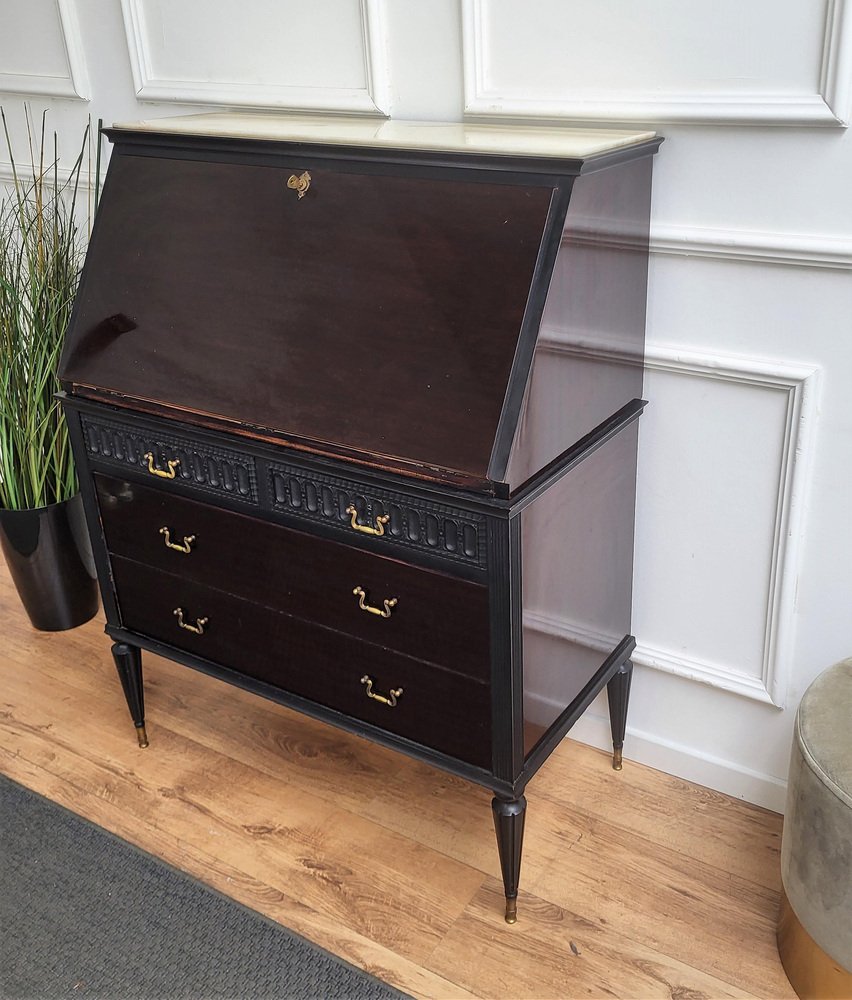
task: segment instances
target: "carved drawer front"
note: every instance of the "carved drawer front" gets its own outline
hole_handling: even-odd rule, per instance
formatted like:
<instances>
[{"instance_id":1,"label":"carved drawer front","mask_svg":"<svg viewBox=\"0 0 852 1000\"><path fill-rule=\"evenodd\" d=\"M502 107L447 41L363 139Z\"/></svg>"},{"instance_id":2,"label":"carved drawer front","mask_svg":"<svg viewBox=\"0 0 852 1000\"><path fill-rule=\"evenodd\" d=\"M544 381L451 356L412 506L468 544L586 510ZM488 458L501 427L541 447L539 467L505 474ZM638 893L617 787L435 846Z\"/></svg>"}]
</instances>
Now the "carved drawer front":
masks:
<instances>
[{"instance_id":1,"label":"carved drawer front","mask_svg":"<svg viewBox=\"0 0 852 1000\"><path fill-rule=\"evenodd\" d=\"M172 494L165 490L96 474L94 478L107 544L111 552L263 605L406 654L427 659L474 678L489 679L488 595L486 586L229 511Z\"/></svg>"},{"instance_id":2,"label":"carved drawer front","mask_svg":"<svg viewBox=\"0 0 852 1000\"><path fill-rule=\"evenodd\" d=\"M378 550L391 549L426 552L449 562L486 569L486 522L482 516L448 505L424 501L380 487L369 489L355 480L328 474L308 472L294 465L273 462L270 467L270 490L274 507L309 522L319 522L339 529L341 537L370 536Z\"/></svg>"},{"instance_id":3,"label":"carved drawer front","mask_svg":"<svg viewBox=\"0 0 852 1000\"><path fill-rule=\"evenodd\" d=\"M168 428L150 432L125 422L106 417L93 417L83 413L81 417L83 433L88 454L97 461L123 469L133 468L151 477L151 481L174 487L187 488L207 495L224 496L253 505L258 505L257 477L253 458L226 447L198 443Z\"/></svg>"},{"instance_id":4,"label":"carved drawer front","mask_svg":"<svg viewBox=\"0 0 852 1000\"><path fill-rule=\"evenodd\" d=\"M123 558L113 558L113 571L124 627L311 700L326 707L486 769L491 763L490 717L490 689L487 684L313 624Z\"/></svg>"}]
</instances>

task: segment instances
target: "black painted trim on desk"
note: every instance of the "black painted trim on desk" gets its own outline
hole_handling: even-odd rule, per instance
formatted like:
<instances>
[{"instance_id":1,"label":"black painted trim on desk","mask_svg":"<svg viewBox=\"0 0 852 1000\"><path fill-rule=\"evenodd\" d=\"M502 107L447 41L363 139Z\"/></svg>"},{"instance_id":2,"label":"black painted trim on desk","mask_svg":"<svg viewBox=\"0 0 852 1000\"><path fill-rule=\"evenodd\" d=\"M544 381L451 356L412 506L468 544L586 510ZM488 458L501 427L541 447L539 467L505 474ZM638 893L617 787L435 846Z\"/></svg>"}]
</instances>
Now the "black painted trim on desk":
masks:
<instances>
[{"instance_id":1,"label":"black painted trim on desk","mask_svg":"<svg viewBox=\"0 0 852 1000\"><path fill-rule=\"evenodd\" d=\"M82 430L80 415L74 408L64 405L66 401L62 400L64 413L73 455L78 472L78 480L89 534L92 544L92 549L103 608L108 621L120 621L119 616L110 562L107 553L107 546L93 480L88 471L87 453Z\"/></svg>"},{"instance_id":2,"label":"black painted trim on desk","mask_svg":"<svg viewBox=\"0 0 852 1000\"><path fill-rule=\"evenodd\" d=\"M494 483L504 483L512 447L518 427L528 383L542 318L554 268L559 251L567 212L573 187L573 178L561 182L552 194L530 287L531 291L527 301L487 470L487 478Z\"/></svg>"},{"instance_id":3,"label":"black painted trim on desk","mask_svg":"<svg viewBox=\"0 0 852 1000\"><path fill-rule=\"evenodd\" d=\"M107 624L104 631L115 641L124 642L156 654L260 696L301 713L397 751L502 794L511 794L512 786L481 769L404 738L387 732L306 699L240 673L124 628ZM151 734L156 738L155 728Z\"/></svg>"},{"instance_id":4,"label":"black painted trim on desk","mask_svg":"<svg viewBox=\"0 0 852 1000\"><path fill-rule=\"evenodd\" d=\"M533 502L574 468L620 432L640 417L647 404L646 400L634 399L582 438L574 445L559 455L532 477L524 482L510 495L509 504L512 515L519 513Z\"/></svg>"}]
</instances>

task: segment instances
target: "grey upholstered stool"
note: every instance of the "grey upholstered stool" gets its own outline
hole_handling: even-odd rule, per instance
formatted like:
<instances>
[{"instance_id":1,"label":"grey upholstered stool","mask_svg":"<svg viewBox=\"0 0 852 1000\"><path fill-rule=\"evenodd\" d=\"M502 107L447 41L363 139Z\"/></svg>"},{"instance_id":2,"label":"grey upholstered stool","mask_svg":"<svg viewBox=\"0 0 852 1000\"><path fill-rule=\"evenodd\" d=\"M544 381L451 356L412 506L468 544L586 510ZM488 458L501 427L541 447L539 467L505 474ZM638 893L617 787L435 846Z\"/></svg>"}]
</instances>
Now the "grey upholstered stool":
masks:
<instances>
[{"instance_id":1,"label":"grey upholstered stool","mask_svg":"<svg viewBox=\"0 0 852 1000\"><path fill-rule=\"evenodd\" d=\"M778 932L778 945L784 969L800 998L852 998L852 659L848 659L823 672L806 691L798 710L792 752L782 844L782 902Z\"/></svg>"}]
</instances>

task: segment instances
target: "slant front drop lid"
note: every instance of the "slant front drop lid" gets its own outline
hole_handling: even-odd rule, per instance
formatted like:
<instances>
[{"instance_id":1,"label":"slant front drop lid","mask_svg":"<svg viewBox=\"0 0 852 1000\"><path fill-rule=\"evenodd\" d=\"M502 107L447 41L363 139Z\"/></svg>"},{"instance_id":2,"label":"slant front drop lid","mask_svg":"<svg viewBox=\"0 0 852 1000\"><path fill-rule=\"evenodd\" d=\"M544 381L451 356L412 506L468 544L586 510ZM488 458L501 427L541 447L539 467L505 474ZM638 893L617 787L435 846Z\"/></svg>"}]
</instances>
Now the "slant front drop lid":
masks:
<instances>
[{"instance_id":1,"label":"slant front drop lid","mask_svg":"<svg viewBox=\"0 0 852 1000\"><path fill-rule=\"evenodd\" d=\"M288 437L485 477L552 196L551 187L403 177L325 170L306 155L280 167L118 155L106 185L62 373L70 381L270 429ZM287 180L308 170L311 184L301 198Z\"/></svg>"},{"instance_id":2,"label":"slant front drop lid","mask_svg":"<svg viewBox=\"0 0 852 1000\"><path fill-rule=\"evenodd\" d=\"M528 781L599 693L608 691L615 767L620 769L632 672L631 593L638 423L641 413L651 165L661 140L648 133L411 123L224 113L118 126L106 132L115 145L61 364L64 403L116 666L142 753L160 753L155 709L147 729L141 652L151 651L222 680L266 697L490 789L508 922L516 920ZM558 637L535 625L556 613L572 626Z\"/></svg>"}]
</instances>

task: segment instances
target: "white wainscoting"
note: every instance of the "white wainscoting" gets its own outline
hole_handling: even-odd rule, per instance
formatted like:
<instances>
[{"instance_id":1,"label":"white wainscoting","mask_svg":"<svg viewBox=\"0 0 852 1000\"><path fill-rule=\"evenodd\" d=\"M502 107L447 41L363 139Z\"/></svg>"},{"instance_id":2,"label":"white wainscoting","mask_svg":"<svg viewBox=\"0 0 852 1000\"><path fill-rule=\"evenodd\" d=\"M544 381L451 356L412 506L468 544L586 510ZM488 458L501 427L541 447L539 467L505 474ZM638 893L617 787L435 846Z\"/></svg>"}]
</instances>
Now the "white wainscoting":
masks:
<instances>
[{"instance_id":1,"label":"white wainscoting","mask_svg":"<svg viewBox=\"0 0 852 1000\"><path fill-rule=\"evenodd\" d=\"M214 14L206 0L181 0L180 5L161 0L121 0L136 95L144 101L233 106L262 109L285 108L377 115L385 115L388 105L388 75L383 24L383 0L338 0L319 6L286 0L271 4L262 0L248 0L219 7Z\"/></svg>"},{"instance_id":2,"label":"white wainscoting","mask_svg":"<svg viewBox=\"0 0 852 1000\"><path fill-rule=\"evenodd\" d=\"M33 96L41 96L90 100L90 90L86 63L74 0L2 0L2 20L7 25L15 24L15 30L8 29L0 38L0 92Z\"/></svg>"},{"instance_id":3,"label":"white wainscoting","mask_svg":"<svg viewBox=\"0 0 852 1000\"><path fill-rule=\"evenodd\" d=\"M784 811L786 792L786 781L772 775L749 767L740 761L722 757L628 724L625 742L625 778L629 779L630 762L635 761L756 804L779 813ZM611 734L605 699L592 705L571 729L570 737L608 752L611 747Z\"/></svg>"},{"instance_id":4,"label":"white wainscoting","mask_svg":"<svg viewBox=\"0 0 852 1000\"><path fill-rule=\"evenodd\" d=\"M678 0L600 0L583 6L563 0L538 0L521 8L508 0L463 0L463 52L465 79L465 112L470 115L596 121L699 122L713 123L842 126L848 122L852 105L852 23L847 0L806 0L780 5L774 0L717 0L684 4Z\"/></svg>"},{"instance_id":5,"label":"white wainscoting","mask_svg":"<svg viewBox=\"0 0 852 1000\"><path fill-rule=\"evenodd\" d=\"M727 661L721 656L709 656L701 652L713 630L739 627L725 600L708 600L702 615L718 620L716 625L703 624L693 637L687 625L676 646L642 641L642 610L671 608L674 591L684 586L683 574L652 572L650 566L637 566L637 576L644 581L635 629L640 641L633 660L638 664L784 708L791 666L797 565L818 381L815 367L768 360L709 355L652 345L646 350L646 371L697 381L696 394L721 383L741 391L776 394L779 404L768 417L780 416L781 425L764 429L769 455L773 438L777 445L777 461L762 470L775 485L762 493L767 509L748 511L743 523L759 520L771 525L771 542L766 552L756 543L751 556L753 578L741 582L755 605L765 608L754 653L745 642L741 659ZM597 650L610 649L606 637L589 632L588 628L546 608L528 610L524 625L542 633ZM621 360L615 352L601 349L592 337L565 339L557 329L545 329L540 345L547 353L610 363ZM664 559L664 516L654 513L653 489L642 490L643 478L640 473L640 512L652 535L645 548L648 563ZM738 441L730 441L730 469L710 468L705 474L735 480L742 458ZM666 452L664 442L650 441L645 443L663 466L677 467L684 462L683 455ZM734 497L724 519L733 539L737 534L739 512ZM657 633L668 633L665 611L656 611L647 623ZM693 508L684 504L679 516L686 525L682 534L689 535ZM698 592L726 585L723 577L696 588ZM664 382L647 391L652 399L666 393ZM729 567L732 573L744 574L749 558ZM648 465L652 457L640 445L640 468ZM732 543L720 537L703 543L730 548ZM683 413L679 419L689 422L690 414ZM750 536L747 523L740 534Z\"/></svg>"},{"instance_id":6,"label":"white wainscoting","mask_svg":"<svg viewBox=\"0 0 852 1000\"><path fill-rule=\"evenodd\" d=\"M755 232L654 223L650 237L650 249L652 253L716 258L766 264L798 265L847 270L852 268L852 239L816 234L799 234L776 232Z\"/></svg>"}]
</instances>

